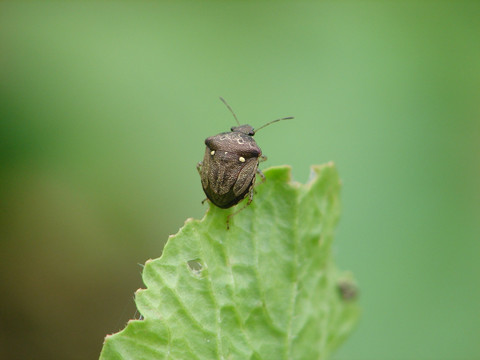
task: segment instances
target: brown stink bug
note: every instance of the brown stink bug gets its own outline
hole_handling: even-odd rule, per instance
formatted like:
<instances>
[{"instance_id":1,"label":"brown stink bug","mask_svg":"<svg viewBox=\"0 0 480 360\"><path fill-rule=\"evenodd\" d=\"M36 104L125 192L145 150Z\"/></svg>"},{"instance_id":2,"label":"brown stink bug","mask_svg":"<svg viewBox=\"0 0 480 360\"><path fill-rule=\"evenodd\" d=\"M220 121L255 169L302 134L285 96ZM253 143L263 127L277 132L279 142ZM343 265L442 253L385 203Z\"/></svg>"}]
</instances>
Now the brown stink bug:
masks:
<instances>
[{"instance_id":1,"label":"brown stink bug","mask_svg":"<svg viewBox=\"0 0 480 360\"><path fill-rule=\"evenodd\" d=\"M220 97L234 117L238 125L231 128L231 132L226 132L210 137L205 140L206 147L203 161L197 164L197 169L201 177L202 187L208 199L217 206L223 209L229 208L237 204L248 195L249 199L245 206L249 205L253 198L255 180L257 172L264 179L263 173L258 168L259 162L266 160L253 137L259 130L275 122L282 120L293 119L293 117L287 117L271 121L256 130L248 124L241 125L232 109L224 99ZM227 217L227 230L229 226L229 218L243 209L243 208Z\"/></svg>"}]
</instances>

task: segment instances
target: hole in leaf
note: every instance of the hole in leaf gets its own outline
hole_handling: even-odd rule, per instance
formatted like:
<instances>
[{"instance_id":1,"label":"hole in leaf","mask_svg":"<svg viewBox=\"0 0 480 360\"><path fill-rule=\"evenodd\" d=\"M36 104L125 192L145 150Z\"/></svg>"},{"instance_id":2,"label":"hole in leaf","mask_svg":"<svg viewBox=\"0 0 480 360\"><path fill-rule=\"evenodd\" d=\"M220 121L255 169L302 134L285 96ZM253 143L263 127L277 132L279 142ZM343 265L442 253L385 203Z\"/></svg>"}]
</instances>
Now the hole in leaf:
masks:
<instances>
[{"instance_id":1,"label":"hole in leaf","mask_svg":"<svg viewBox=\"0 0 480 360\"><path fill-rule=\"evenodd\" d=\"M188 267L192 274L196 276L200 276L202 272L203 268L203 266L199 259L195 259L193 260L189 260L187 263Z\"/></svg>"}]
</instances>

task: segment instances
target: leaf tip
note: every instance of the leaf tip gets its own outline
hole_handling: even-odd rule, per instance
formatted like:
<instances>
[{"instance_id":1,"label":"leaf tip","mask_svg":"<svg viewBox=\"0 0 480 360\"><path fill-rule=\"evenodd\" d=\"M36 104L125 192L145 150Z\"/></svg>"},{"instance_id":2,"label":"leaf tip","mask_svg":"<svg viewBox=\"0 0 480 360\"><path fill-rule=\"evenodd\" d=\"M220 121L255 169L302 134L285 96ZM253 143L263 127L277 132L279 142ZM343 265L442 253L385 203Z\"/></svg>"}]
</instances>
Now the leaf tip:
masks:
<instances>
[{"instance_id":1,"label":"leaf tip","mask_svg":"<svg viewBox=\"0 0 480 360\"><path fill-rule=\"evenodd\" d=\"M194 218L190 217L186 219L184 223L185 225L194 221Z\"/></svg>"},{"instance_id":2,"label":"leaf tip","mask_svg":"<svg viewBox=\"0 0 480 360\"><path fill-rule=\"evenodd\" d=\"M327 173L334 175L334 177L338 179L338 175L335 163L332 161L329 162L324 164L318 165L312 165L310 168L310 175L307 183L311 183L325 175Z\"/></svg>"},{"instance_id":3,"label":"leaf tip","mask_svg":"<svg viewBox=\"0 0 480 360\"><path fill-rule=\"evenodd\" d=\"M131 324L140 321L137 319L131 319L127 321L127 326Z\"/></svg>"},{"instance_id":4,"label":"leaf tip","mask_svg":"<svg viewBox=\"0 0 480 360\"><path fill-rule=\"evenodd\" d=\"M281 165L279 166L273 166L266 169L264 171L265 176L269 179L271 179L282 180L286 182L290 182L292 177L291 175L292 171L292 167L289 165Z\"/></svg>"}]
</instances>

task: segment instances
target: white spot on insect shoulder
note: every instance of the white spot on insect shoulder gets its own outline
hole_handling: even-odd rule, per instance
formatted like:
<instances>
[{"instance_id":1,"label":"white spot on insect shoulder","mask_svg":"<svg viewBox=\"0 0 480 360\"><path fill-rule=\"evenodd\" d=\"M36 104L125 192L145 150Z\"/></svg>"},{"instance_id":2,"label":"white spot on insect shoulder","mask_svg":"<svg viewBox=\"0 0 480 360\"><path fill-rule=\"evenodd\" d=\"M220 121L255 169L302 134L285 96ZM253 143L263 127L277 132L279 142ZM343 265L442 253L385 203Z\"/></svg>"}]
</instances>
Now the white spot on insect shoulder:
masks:
<instances>
[{"instance_id":1,"label":"white spot on insect shoulder","mask_svg":"<svg viewBox=\"0 0 480 360\"><path fill-rule=\"evenodd\" d=\"M224 152L225 155L229 154L227 153L229 152Z\"/></svg>"},{"instance_id":2,"label":"white spot on insect shoulder","mask_svg":"<svg viewBox=\"0 0 480 360\"><path fill-rule=\"evenodd\" d=\"M213 156L215 154L215 150L213 150L209 153Z\"/></svg>"},{"instance_id":3,"label":"white spot on insect shoulder","mask_svg":"<svg viewBox=\"0 0 480 360\"><path fill-rule=\"evenodd\" d=\"M246 161L244 157L239 157L239 161L243 163L244 162Z\"/></svg>"},{"instance_id":4,"label":"white spot on insect shoulder","mask_svg":"<svg viewBox=\"0 0 480 360\"><path fill-rule=\"evenodd\" d=\"M237 143L240 144L244 144L244 140L241 138L237 138Z\"/></svg>"}]
</instances>

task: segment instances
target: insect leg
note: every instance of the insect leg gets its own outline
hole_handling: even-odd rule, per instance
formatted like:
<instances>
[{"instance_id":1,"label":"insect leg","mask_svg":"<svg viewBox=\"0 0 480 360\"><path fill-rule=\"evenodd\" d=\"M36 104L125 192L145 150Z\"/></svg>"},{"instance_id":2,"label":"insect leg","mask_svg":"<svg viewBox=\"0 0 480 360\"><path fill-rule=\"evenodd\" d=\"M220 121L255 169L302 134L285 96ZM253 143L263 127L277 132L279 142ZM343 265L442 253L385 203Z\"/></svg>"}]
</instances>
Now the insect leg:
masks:
<instances>
[{"instance_id":1,"label":"insect leg","mask_svg":"<svg viewBox=\"0 0 480 360\"><path fill-rule=\"evenodd\" d=\"M261 182L262 184L266 181L266 177L265 176L261 170L257 169L256 171L259 176L260 176L262 180Z\"/></svg>"},{"instance_id":2,"label":"insect leg","mask_svg":"<svg viewBox=\"0 0 480 360\"><path fill-rule=\"evenodd\" d=\"M196 166L197 170L201 176L202 165L203 167L203 163L202 161L196 164L198 165Z\"/></svg>"},{"instance_id":3,"label":"insect leg","mask_svg":"<svg viewBox=\"0 0 480 360\"><path fill-rule=\"evenodd\" d=\"M250 188L248 195L248 200L246 204L242 207L231 214L230 213L227 217L227 230L228 230L230 226L229 227L230 222L230 218L236 215L243 210L249 205L250 205L253 199L254 193L254 188L253 184Z\"/></svg>"},{"instance_id":4,"label":"insect leg","mask_svg":"<svg viewBox=\"0 0 480 360\"><path fill-rule=\"evenodd\" d=\"M254 180L250 188L249 193L249 199L246 206L245 207L249 205L250 205L251 201L252 202L254 194ZM257 169L263 178L264 178L264 176L262 172Z\"/></svg>"}]
</instances>

